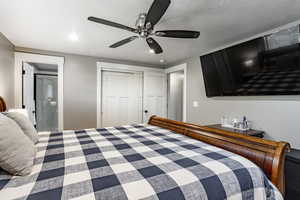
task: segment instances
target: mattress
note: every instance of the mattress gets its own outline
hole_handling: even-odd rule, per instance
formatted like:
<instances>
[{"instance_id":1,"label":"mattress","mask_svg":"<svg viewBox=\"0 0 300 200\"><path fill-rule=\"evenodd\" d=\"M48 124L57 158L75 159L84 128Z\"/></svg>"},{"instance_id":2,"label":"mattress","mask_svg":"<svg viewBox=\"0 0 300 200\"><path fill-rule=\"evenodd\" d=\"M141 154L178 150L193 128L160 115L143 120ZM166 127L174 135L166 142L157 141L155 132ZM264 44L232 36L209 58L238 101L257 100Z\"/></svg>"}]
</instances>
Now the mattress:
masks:
<instances>
[{"instance_id":1,"label":"mattress","mask_svg":"<svg viewBox=\"0 0 300 200\"><path fill-rule=\"evenodd\" d=\"M145 199L150 200L163 199L187 199L191 200L208 199L216 200L220 199L257 199L280 200L284 199L276 188L267 178L259 167L243 157L174 132L154 126L146 125L130 125L126 126L59 132L47 132L39 133L39 142L37 146L38 151L32 173L25 177L12 176L3 171L0 172L0 199L41 199L45 200L64 199L97 199L106 200Z\"/></svg>"}]
</instances>

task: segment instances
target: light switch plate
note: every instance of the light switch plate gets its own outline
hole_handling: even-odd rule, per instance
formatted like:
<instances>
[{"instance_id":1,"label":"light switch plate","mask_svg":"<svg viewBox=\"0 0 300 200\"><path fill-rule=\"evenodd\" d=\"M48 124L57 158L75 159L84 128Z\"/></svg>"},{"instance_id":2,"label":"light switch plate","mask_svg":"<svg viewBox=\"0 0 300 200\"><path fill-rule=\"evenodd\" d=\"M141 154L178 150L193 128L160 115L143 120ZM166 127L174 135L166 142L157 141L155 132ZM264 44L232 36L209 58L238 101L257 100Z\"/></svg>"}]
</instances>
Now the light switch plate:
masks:
<instances>
[{"instance_id":1,"label":"light switch plate","mask_svg":"<svg viewBox=\"0 0 300 200\"><path fill-rule=\"evenodd\" d=\"M199 107L199 102L197 101L193 101L193 107Z\"/></svg>"}]
</instances>

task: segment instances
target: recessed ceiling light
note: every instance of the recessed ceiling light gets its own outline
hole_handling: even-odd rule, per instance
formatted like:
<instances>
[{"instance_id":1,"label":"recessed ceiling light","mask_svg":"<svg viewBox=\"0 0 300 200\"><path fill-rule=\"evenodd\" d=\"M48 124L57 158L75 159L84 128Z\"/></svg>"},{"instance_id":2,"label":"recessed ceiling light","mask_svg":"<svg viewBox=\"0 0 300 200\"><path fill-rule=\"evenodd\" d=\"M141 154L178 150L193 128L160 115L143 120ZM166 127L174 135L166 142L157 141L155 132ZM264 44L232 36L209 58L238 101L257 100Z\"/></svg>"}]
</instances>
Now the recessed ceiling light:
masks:
<instances>
[{"instance_id":1,"label":"recessed ceiling light","mask_svg":"<svg viewBox=\"0 0 300 200\"><path fill-rule=\"evenodd\" d=\"M160 63L164 63L165 61L166 60L162 59L161 58Z\"/></svg>"},{"instance_id":2,"label":"recessed ceiling light","mask_svg":"<svg viewBox=\"0 0 300 200\"><path fill-rule=\"evenodd\" d=\"M74 42L78 41L79 39L78 35L74 32L73 32L69 35L69 39Z\"/></svg>"},{"instance_id":3,"label":"recessed ceiling light","mask_svg":"<svg viewBox=\"0 0 300 200\"><path fill-rule=\"evenodd\" d=\"M149 53L154 54L155 52L152 48L151 50L150 48Z\"/></svg>"}]
</instances>

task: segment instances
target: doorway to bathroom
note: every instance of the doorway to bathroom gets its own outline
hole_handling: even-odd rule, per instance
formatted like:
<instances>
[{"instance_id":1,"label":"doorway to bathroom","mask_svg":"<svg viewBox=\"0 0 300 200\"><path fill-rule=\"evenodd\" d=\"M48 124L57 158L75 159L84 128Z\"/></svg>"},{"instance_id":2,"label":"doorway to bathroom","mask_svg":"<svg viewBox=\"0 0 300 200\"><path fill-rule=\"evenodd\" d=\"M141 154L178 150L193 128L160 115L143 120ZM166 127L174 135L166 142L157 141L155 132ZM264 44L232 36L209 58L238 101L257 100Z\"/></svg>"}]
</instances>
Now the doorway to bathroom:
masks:
<instances>
[{"instance_id":1,"label":"doorway to bathroom","mask_svg":"<svg viewBox=\"0 0 300 200\"><path fill-rule=\"evenodd\" d=\"M186 112L187 82L187 67L186 63L168 68L164 71L167 73L168 85L167 83L168 93L167 99L168 101L168 107L167 105L168 110L167 115L168 113L168 118L173 120L186 122L187 118Z\"/></svg>"},{"instance_id":2,"label":"doorway to bathroom","mask_svg":"<svg viewBox=\"0 0 300 200\"><path fill-rule=\"evenodd\" d=\"M168 74L168 118L174 120L179 121L183 121L183 105L184 95L183 97L184 91L184 72L185 71L181 70L180 71L172 72Z\"/></svg>"},{"instance_id":3,"label":"doorway to bathroom","mask_svg":"<svg viewBox=\"0 0 300 200\"><path fill-rule=\"evenodd\" d=\"M58 66L54 64L37 63L29 62L23 62L23 108L27 110L30 119L35 126L38 131L58 131L59 127L58 126Z\"/></svg>"},{"instance_id":4,"label":"doorway to bathroom","mask_svg":"<svg viewBox=\"0 0 300 200\"><path fill-rule=\"evenodd\" d=\"M60 131L64 130L63 103L64 92L63 91L63 82L64 61L64 57L37 54L20 52L15 52L15 108L24 108L28 113L34 125L37 127L38 131ZM48 127L42 124L47 120Z\"/></svg>"}]
</instances>

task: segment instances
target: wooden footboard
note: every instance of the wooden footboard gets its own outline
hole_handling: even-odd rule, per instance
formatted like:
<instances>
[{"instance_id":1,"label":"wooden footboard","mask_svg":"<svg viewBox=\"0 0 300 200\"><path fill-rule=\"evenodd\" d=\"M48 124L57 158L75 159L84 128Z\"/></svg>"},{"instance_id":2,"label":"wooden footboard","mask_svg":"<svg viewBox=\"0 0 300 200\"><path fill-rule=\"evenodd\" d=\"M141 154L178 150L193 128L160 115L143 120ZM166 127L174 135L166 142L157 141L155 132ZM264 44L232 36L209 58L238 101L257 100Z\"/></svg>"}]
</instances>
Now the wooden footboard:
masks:
<instances>
[{"instance_id":1,"label":"wooden footboard","mask_svg":"<svg viewBox=\"0 0 300 200\"><path fill-rule=\"evenodd\" d=\"M221 148L240 155L250 160L259 166L265 173L274 185L284 194L285 189L284 176L284 171L285 153L290 150L290 145L285 142L276 142L239 134L227 132L225 131L212 129L207 127L170 120L162 118L156 116L152 116L149 121L149 124L163 128L165 128L190 137Z\"/></svg>"}]
</instances>

